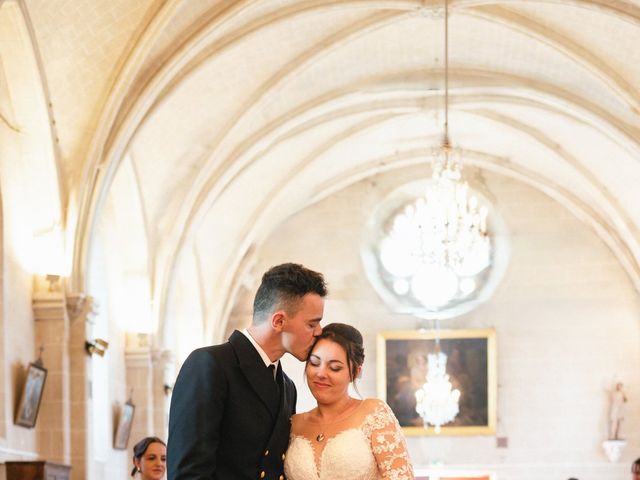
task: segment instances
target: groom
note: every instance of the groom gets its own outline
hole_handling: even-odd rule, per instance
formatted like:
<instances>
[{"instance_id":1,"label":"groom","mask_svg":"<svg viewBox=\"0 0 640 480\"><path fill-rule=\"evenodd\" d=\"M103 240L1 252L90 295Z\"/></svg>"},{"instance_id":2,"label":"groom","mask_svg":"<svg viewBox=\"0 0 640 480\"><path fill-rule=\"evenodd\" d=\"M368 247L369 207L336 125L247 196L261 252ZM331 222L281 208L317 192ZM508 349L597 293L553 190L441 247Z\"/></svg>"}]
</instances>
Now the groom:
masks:
<instances>
[{"instance_id":1,"label":"groom","mask_svg":"<svg viewBox=\"0 0 640 480\"><path fill-rule=\"evenodd\" d=\"M286 263L272 268L264 274L254 300L252 326L242 331L234 331L227 343L198 349L191 353L182 366L174 387L170 410L167 460L169 480L227 480L284 479L283 462L289 439L291 414L295 413L296 395L295 385L283 372L279 360L286 351L301 361L305 361L316 336L321 333L320 321L323 315L326 286L323 276L298 264Z\"/></svg>"}]
</instances>

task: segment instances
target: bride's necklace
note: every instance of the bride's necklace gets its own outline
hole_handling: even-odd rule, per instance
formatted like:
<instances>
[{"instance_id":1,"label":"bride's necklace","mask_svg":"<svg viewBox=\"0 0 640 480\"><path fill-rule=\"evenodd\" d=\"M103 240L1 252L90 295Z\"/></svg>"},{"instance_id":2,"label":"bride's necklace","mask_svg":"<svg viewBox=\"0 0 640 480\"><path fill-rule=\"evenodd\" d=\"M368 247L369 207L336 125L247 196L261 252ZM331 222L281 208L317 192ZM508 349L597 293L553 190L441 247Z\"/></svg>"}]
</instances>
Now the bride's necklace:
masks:
<instances>
[{"instance_id":1,"label":"bride's necklace","mask_svg":"<svg viewBox=\"0 0 640 480\"><path fill-rule=\"evenodd\" d=\"M324 441L326 437L323 431L325 426L334 424L346 418L354 409L354 405L358 404L356 399L350 398L347 403L343 412L337 415L336 418L328 422L320 422L321 432L316 436L316 440L319 444Z\"/></svg>"}]
</instances>

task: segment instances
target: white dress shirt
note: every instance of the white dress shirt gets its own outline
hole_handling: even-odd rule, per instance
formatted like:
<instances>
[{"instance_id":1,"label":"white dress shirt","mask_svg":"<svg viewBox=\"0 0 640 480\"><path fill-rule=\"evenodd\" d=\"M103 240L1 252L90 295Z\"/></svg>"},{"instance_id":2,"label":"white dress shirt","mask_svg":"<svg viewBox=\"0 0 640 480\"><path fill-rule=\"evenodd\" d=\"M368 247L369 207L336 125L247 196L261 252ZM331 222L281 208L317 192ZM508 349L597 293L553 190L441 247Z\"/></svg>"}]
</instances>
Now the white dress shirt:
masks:
<instances>
[{"instance_id":1,"label":"white dress shirt","mask_svg":"<svg viewBox=\"0 0 640 480\"><path fill-rule=\"evenodd\" d=\"M267 368L272 365L274 365L274 379L275 377L279 364L279 360L272 362L268 356L262 348L251 335L248 330L248 329L244 328L241 332L247 337L261 357Z\"/></svg>"}]
</instances>

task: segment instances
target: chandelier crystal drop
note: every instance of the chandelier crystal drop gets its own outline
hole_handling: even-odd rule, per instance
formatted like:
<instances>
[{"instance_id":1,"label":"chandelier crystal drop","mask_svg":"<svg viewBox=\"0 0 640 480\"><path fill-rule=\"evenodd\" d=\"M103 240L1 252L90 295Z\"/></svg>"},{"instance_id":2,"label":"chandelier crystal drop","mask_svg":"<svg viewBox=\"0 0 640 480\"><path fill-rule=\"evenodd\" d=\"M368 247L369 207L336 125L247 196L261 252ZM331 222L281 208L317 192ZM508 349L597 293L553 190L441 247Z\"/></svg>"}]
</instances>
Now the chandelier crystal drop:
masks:
<instances>
[{"instance_id":1,"label":"chandelier crystal drop","mask_svg":"<svg viewBox=\"0 0 640 480\"><path fill-rule=\"evenodd\" d=\"M457 389L452 389L452 385L446 372L447 356L438 349L435 353L428 354L428 371L426 377L426 383L415 393L416 401L416 411L422 417L425 427L431 425L435 427L435 432L440 434L441 426L454 420L459 411L459 405L460 391Z\"/></svg>"}]
</instances>

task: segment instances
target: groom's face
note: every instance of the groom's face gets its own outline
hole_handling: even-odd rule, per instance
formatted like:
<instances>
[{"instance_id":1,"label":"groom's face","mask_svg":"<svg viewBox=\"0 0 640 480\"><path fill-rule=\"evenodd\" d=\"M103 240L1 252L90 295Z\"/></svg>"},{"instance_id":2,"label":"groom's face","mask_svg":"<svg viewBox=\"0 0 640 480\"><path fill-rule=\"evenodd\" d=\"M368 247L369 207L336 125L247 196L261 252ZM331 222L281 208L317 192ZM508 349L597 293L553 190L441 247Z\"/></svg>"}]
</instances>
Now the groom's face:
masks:
<instances>
[{"instance_id":1,"label":"groom's face","mask_svg":"<svg viewBox=\"0 0 640 480\"><path fill-rule=\"evenodd\" d=\"M320 335L322 330L320 324L323 315L324 305L324 299L317 294L313 293L308 293L302 297L296 308L285 316L282 328L282 343L285 350L301 361L305 361L313 344L316 336Z\"/></svg>"}]
</instances>

